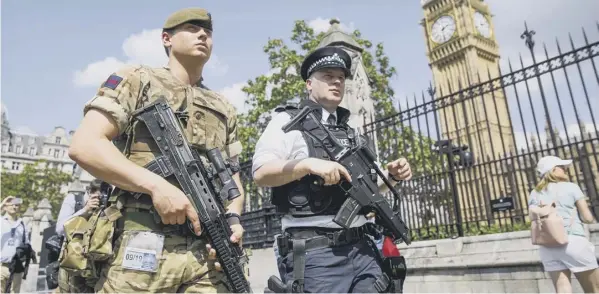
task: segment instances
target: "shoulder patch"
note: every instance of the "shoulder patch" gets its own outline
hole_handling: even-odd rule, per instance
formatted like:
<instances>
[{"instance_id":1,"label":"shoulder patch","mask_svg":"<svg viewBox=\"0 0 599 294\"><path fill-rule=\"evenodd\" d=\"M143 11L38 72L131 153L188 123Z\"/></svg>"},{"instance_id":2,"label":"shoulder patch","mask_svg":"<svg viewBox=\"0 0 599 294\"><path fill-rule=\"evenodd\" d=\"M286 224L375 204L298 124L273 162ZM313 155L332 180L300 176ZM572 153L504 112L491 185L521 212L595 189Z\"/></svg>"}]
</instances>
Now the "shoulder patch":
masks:
<instances>
[{"instance_id":1,"label":"shoulder patch","mask_svg":"<svg viewBox=\"0 0 599 294\"><path fill-rule=\"evenodd\" d=\"M103 87L105 87L113 90L117 89L116 88L120 83L123 79L123 78L115 74L113 74L108 77L108 79L104 82Z\"/></svg>"}]
</instances>

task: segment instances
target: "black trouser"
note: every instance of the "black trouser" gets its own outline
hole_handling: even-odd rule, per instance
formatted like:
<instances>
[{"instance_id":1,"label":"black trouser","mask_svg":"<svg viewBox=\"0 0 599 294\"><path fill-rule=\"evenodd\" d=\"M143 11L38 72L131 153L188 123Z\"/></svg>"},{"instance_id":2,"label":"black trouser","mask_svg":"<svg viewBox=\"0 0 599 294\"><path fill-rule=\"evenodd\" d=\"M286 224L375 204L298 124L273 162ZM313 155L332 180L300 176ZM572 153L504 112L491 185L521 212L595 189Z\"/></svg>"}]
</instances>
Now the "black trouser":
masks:
<instances>
[{"instance_id":1,"label":"black trouser","mask_svg":"<svg viewBox=\"0 0 599 294\"><path fill-rule=\"evenodd\" d=\"M284 233L277 241L279 248L278 268L284 284L299 278L303 285L303 293L351 293L382 292L386 289L389 282L383 274L379 263L381 256L372 239L368 236L366 226L345 231L338 230L334 231L313 228L291 229ZM305 258L296 259L296 254ZM298 245L299 248L290 248Z\"/></svg>"}]
</instances>

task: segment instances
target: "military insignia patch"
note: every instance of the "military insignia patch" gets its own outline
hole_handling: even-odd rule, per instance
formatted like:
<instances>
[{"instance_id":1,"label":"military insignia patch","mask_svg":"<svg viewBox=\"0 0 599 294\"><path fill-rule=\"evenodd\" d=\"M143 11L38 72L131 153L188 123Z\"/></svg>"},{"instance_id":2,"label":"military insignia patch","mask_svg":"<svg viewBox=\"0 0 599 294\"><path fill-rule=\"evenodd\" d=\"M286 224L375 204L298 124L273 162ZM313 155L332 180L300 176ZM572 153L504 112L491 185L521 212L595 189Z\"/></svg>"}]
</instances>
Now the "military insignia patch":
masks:
<instances>
[{"instance_id":1,"label":"military insignia patch","mask_svg":"<svg viewBox=\"0 0 599 294\"><path fill-rule=\"evenodd\" d=\"M113 90L117 89L116 88L120 83L123 79L123 78L118 76L114 74L112 74L112 75L108 77L108 79L104 82L103 87L109 88Z\"/></svg>"}]
</instances>

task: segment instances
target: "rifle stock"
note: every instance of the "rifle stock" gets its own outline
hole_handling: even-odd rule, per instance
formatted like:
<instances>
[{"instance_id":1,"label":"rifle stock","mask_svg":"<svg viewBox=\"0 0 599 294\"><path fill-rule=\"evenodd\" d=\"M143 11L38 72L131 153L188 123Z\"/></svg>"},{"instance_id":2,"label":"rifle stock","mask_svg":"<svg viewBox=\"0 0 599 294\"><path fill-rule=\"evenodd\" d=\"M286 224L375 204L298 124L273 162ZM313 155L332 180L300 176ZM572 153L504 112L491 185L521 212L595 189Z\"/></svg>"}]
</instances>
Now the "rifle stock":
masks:
<instances>
[{"instance_id":1,"label":"rifle stock","mask_svg":"<svg viewBox=\"0 0 599 294\"><path fill-rule=\"evenodd\" d=\"M363 207L369 207L375 210L377 220L393 234L394 239L401 238L407 245L411 244L411 238L409 234L409 229L397 213L393 212L390 206L380 193L377 183L369 177L373 170L381 177L385 184L396 198L400 198L399 194L375 163L377 157L365 144L351 135L349 138L353 146L349 148L342 145L313 113L320 108L308 105L302 108L282 129L285 133L294 130L302 131L315 140L321 143L331 159L343 165L348 171L353 179L350 183L343 178L338 184L349 196L332 221L347 229L356 218ZM320 129L322 135L316 135L310 132L316 129ZM306 122L305 118L310 118L310 123ZM322 179L320 179L319 184L322 184Z\"/></svg>"},{"instance_id":2,"label":"rifle stock","mask_svg":"<svg viewBox=\"0 0 599 294\"><path fill-rule=\"evenodd\" d=\"M207 156L212 165L212 170L215 170L221 180L223 188L218 194L208 176L208 172L197 153L191 149L184 135L178 119L164 97L160 97L156 101L133 113L133 118L144 123L163 154L145 167L164 177L174 175L182 190L186 194L198 215L203 228L203 232L207 235L212 246L216 250L218 259L228 280L232 292L241 293L251 293L252 289L244 274L244 266L248 263L248 258L239 244L234 244L229 240L232 233L225 214L224 199L231 200L241 195L217 147L207 152ZM188 228L193 232L193 227L187 219Z\"/></svg>"}]
</instances>

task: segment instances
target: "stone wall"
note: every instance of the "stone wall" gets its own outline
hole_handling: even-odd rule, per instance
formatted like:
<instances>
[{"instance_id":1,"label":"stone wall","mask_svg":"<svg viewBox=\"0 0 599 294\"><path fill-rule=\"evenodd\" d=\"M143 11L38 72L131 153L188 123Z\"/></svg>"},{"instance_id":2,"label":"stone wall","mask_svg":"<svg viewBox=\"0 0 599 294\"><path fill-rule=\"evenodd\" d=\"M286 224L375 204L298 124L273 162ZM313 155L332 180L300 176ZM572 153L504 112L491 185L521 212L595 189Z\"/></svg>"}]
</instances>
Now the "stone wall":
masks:
<instances>
[{"instance_id":1,"label":"stone wall","mask_svg":"<svg viewBox=\"0 0 599 294\"><path fill-rule=\"evenodd\" d=\"M408 246L401 244L399 248L402 255L406 257L409 272L404 286L406 292L417 292L484 293L511 293L515 292L526 293L539 293L554 292L553 286L549 276L543 269L538 252L538 246L532 245L529 231L516 232L461 238L415 242ZM594 245L597 258L599 259L599 224L589 225L590 238ZM584 293L573 275L573 291L579 293Z\"/></svg>"}]
</instances>

